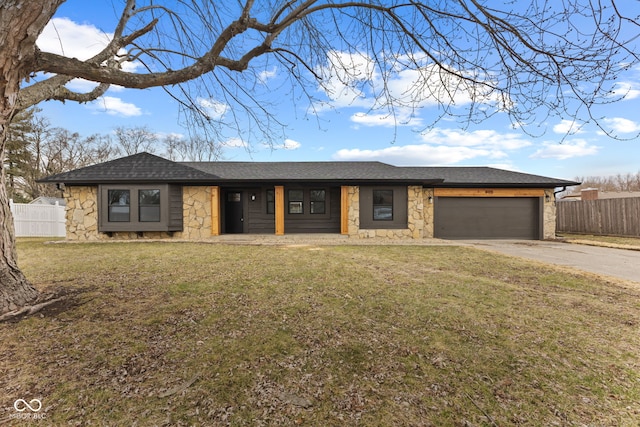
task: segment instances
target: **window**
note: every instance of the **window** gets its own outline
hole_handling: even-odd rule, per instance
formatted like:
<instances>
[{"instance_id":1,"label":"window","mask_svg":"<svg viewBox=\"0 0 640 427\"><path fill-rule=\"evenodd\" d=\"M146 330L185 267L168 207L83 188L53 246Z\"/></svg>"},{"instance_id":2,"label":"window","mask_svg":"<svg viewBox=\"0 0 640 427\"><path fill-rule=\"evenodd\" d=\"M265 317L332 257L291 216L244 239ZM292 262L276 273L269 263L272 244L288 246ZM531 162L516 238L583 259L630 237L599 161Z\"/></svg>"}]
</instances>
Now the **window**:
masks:
<instances>
[{"instance_id":1,"label":"window","mask_svg":"<svg viewBox=\"0 0 640 427\"><path fill-rule=\"evenodd\" d=\"M360 205L359 215L360 225L360 229L408 229L408 191L407 186L402 186L361 186L359 195Z\"/></svg>"},{"instance_id":2,"label":"window","mask_svg":"<svg viewBox=\"0 0 640 427\"><path fill-rule=\"evenodd\" d=\"M304 212L303 206L304 198L304 190L288 190L288 214L303 214Z\"/></svg>"},{"instance_id":3,"label":"window","mask_svg":"<svg viewBox=\"0 0 640 427\"><path fill-rule=\"evenodd\" d=\"M273 190L267 190L266 193L266 213L269 214L274 214L275 212L275 191Z\"/></svg>"},{"instance_id":4,"label":"window","mask_svg":"<svg viewBox=\"0 0 640 427\"><path fill-rule=\"evenodd\" d=\"M373 221L393 221L393 190L373 190Z\"/></svg>"},{"instance_id":5,"label":"window","mask_svg":"<svg viewBox=\"0 0 640 427\"><path fill-rule=\"evenodd\" d=\"M130 222L130 190L108 190L108 222Z\"/></svg>"},{"instance_id":6,"label":"window","mask_svg":"<svg viewBox=\"0 0 640 427\"><path fill-rule=\"evenodd\" d=\"M119 232L143 232L162 231L166 232L183 231L183 212L182 189L179 185L159 184L122 184L100 185L98 191L98 231L106 233Z\"/></svg>"},{"instance_id":7,"label":"window","mask_svg":"<svg viewBox=\"0 0 640 427\"><path fill-rule=\"evenodd\" d=\"M325 202L326 192L325 190L310 190L310 214L325 214L326 210L325 206L326 206Z\"/></svg>"},{"instance_id":8,"label":"window","mask_svg":"<svg viewBox=\"0 0 640 427\"><path fill-rule=\"evenodd\" d=\"M150 189L148 190L139 190L139 222L160 222L160 189Z\"/></svg>"}]
</instances>

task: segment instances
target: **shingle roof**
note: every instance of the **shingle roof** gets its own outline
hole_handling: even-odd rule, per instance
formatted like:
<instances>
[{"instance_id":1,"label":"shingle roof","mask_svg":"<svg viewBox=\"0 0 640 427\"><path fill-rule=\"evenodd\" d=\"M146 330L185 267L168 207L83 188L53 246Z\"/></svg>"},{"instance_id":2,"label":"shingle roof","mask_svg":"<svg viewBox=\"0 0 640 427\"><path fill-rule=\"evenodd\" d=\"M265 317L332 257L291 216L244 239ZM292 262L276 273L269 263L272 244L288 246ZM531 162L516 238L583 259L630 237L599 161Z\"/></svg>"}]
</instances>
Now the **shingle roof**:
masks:
<instances>
[{"instance_id":1,"label":"shingle roof","mask_svg":"<svg viewBox=\"0 0 640 427\"><path fill-rule=\"evenodd\" d=\"M494 186L517 187L538 187L547 188L577 185L581 183L572 181L506 170L489 167L438 167L410 168L418 171L427 170L431 175L440 177L444 180L442 184L436 185L442 187L463 186L467 187L472 186Z\"/></svg>"},{"instance_id":2,"label":"shingle roof","mask_svg":"<svg viewBox=\"0 0 640 427\"><path fill-rule=\"evenodd\" d=\"M132 182L136 183L147 182L209 182L217 177L193 168L147 153L139 153L130 156L54 175L43 178L39 182L46 182L76 184L117 183Z\"/></svg>"},{"instance_id":3,"label":"shingle roof","mask_svg":"<svg viewBox=\"0 0 640 427\"><path fill-rule=\"evenodd\" d=\"M212 185L268 182L273 183L298 182L355 183L399 183L421 185L431 185L443 187L456 186L536 187L549 188L580 184L576 182L486 167L399 167L379 162L175 162L147 153L140 153L131 156L43 178L40 182L63 183L70 185L78 185L108 183L148 183L152 182L208 184Z\"/></svg>"},{"instance_id":4,"label":"shingle roof","mask_svg":"<svg viewBox=\"0 0 640 427\"><path fill-rule=\"evenodd\" d=\"M428 183L438 182L442 179L424 172L419 173L379 162L348 162L339 161L335 162L186 162L181 164L186 165L216 176L223 180L236 182L257 181L294 181L317 182L323 181L348 182L405 182Z\"/></svg>"}]
</instances>

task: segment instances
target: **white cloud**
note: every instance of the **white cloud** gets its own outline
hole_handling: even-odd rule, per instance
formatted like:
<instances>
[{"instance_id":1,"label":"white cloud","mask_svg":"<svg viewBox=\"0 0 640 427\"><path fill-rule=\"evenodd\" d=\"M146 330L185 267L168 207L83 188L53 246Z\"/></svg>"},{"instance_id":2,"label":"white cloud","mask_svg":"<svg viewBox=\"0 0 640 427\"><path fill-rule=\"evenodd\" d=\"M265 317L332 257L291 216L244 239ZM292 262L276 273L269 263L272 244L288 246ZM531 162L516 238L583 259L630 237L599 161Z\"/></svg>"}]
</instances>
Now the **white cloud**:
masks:
<instances>
[{"instance_id":1,"label":"white cloud","mask_svg":"<svg viewBox=\"0 0 640 427\"><path fill-rule=\"evenodd\" d=\"M603 119L607 125L611 126L612 130L617 133L635 133L640 132L640 124L631 120L623 118L616 117L614 118Z\"/></svg>"},{"instance_id":2,"label":"white cloud","mask_svg":"<svg viewBox=\"0 0 640 427\"><path fill-rule=\"evenodd\" d=\"M574 134L585 133L581 130L581 126L574 121L570 120L563 119L560 123L554 125L553 130L555 133L562 134Z\"/></svg>"},{"instance_id":3,"label":"white cloud","mask_svg":"<svg viewBox=\"0 0 640 427\"><path fill-rule=\"evenodd\" d=\"M84 93L89 92L99 85L95 82L77 78L72 80L65 85L70 90L80 93Z\"/></svg>"},{"instance_id":4,"label":"white cloud","mask_svg":"<svg viewBox=\"0 0 640 427\"><path fill-rule=\"evenodd\" d=\"M303 145L299 142L291 139L285 139L282 143L278 144L272 144L265 142L262 144L263 148L271 150L297 150Z\"/></svg>"},{"instance_id":5,"label":"white cloud","mask_svg":"<svg viewBox=\"0 0 640 427\"><path fill-rule=\"evenodd\" d=\"M376 150L342 149L335 153L333 157L338 160L377 160L398 165L424 165L453 164L481 157L495 160L500 159L500 164L507 164L509 153L531 145L530 141L523 139L521 135L513 133L501 134L493 130L479 130L471 132L449 129L436 128L421 134L422 144L414 144L401 146L397 145Z\"/></svg>"},{"instance_id":6,"label":"white cloud","mask_svg":"<svg viewBox=\"0 0 640 427\"><path fill-rule=\"evenodd\" d=\"M280 145L275 146L272 148L276 149L295 150L301 147L301 143L291 139L285 139L283 143Z\"/></svg>"},{"instance_id":7,"label":"white cloud","mask_svg":"<svg viewBox=\"0 0 640 427\"><path fill-rule=\"evenodd\" d=\"M76 92L80 93L84 93L89 92L99 85L95 82L77 78L68 82L65 86L69 89ZM109 92L121 92L125 90L125 88L121 86L117 85L110 85Z\"/></svg>"},{"instance_id":8,"label":"white cloud","mask_svg":"<svg viewBox=\"0 0 640 427\"><path fill-rule=\"evenodd\" d=\"M410 165L414 166L423 165L440 165L453 164L478 157L487 156L491 154L488 150L463 147L431 146L426 144L417 145L393 146L375 150L349 149L342 149L336 152L332 157L336 160L367 161L380 161L397 165Z\"/></svg>"},{"instance_id":9,"label":"white cloud","mask_svg":"<svg viewBox=\"0 0 640 427\"><path fill-rule=\"evenodd\" d=\"M38 47L43 51L81 60L89 59L105 48L113 37L113 33L107 33L92 25L86 24L79 24L68 18L61 17L50 20L37 40ZM89 92L97 86L95 82L79 79L75 79L65 85L71 90L83 93ZM139 68L140 64L136 62L126 62L122 64L123 71L134 72ZM111 86L110 90L122 90L120 86ZM119 54L125 54L126 50L120 50Z\"/></svg>"},{"instance_id":10,"label":"white cloud","mask_svg":"<svg viewBox=\"0 0 640 427\"><path fill-rule=\"evenodd\" d=\"M534 154L529 157L533 158L543 158L563 160L575 157L594 155L599 151L600 147L593 145L582 139L576 139L562 143L548 142L543 142L543 148L537 150Z\"/></svg>"},{"instance_id":11,"label":"white cloud","mask_svg":"<svg viewBox=\"0 0 640 427\"><path fill-rule=\"evenodd\" d=\"M198 105L203 108L205 112L211 119L218 120L222 118L225 115L229 108L227 104L222 103L212 99L197 98Z\"/></svg>"},{"instance_id":12,"label":"white cloud","mask_svg":"<svg viewBox=\"0 0 640 427\"><path fill-rule=\"evenodd\" d=\"M520 149L531 145L530 141L523 138L522 134L512 133L499 133L494 130L478 130L470 132L453 129L435 128L420 135L422 139L425 143L454 146L478 147L490 150L506 150L510 151Z\"/></svg>"},{"instance_id":13,"label":"white cloud","mask_svg":"<svg viewBox=\"0 0 640 427\"><path fill-rule=\"evenodd\" d=\"M156 137L156 138L161 140L164 139L182 140L185 139L185 135L181 133L173 132L166 133L164 132L156 132L154 133Z\"/></svg>"},{"instance_id":14,"label":"white cloud","mask_svg":"<svg viewBox=\"0 0 640 427\"><path fill-rule=\"evenodd\" d=\"M614 86L613 96L623 96L625 100L630 100L640 98L640 86L638 83L630 82L619 82Z\"/></svg>"},{"instance_id":15,"label":"white cloud","mask_svg":"<svg viewBox=\"0 0 640 427\"><path fill-rule=\"evenodd\" d=\"M488 164L485 166L499 169L508 170L516 172L523 172L521 169L515 166L511 163L507 162L508 163L494 163Z\"/></svg>"},{"instance_id":16,"label":"white cloud","mask_svg":"<svg viewBox=\"0 0 640 427\"><path fill-rule=\"evenodd\" d=\"M158 133L158 136L161 137L168 137L178 139L184 139L185 137L185 135L181 133L173 132L171 132L166 134L162 133Z\"/></svg>"},{"instance_id":17,"label":"white cloud","mask_svg":"<svg viewBox=\"0 0 640 427\"><path fill-rule=\"evenodd\" d=\"M107 45L113 36L113 34L104 32L92 25L78 24L67 18L53 18L44 29L37 41L38 47L43 51L54 53L72 58L76 58L80 60L86 60L98 53Z\"/></svg>"},{"instance_id":18,"label":"white cloud","mask_svg":"<svg viewBox=\"0 0 640 427\"><path fill-rule=\"evenodd\" d=\"M472 75L461 70L451 69L447 71L435 64L431 63L423 65L420 69L403 69L393 76L388 84L389 89L393 96L405 103L414 103L418 106L426 107L447 104L462 106L470 104L474 102L479 103L495 104L498 99L488 88L474 83L469 80L462 79L459 75L464 75L476 81L487 80L477 75Z\"/></svg>"},{"instance_id":19,"label":"white cloud","mask_svg":"<svg viewBox=\"0 0 640 427\"><path fill-rule=\"evenodd\" d=\"M134 104L125 102L119 98L108 96L103 96L88 104L86 107L97 112L105 112L111 115L118 115L128 117L143 115L141 109Z\"/></svg>"},{"instance_id":20,"label":"white cloud","mask_svg":"<svg viewBox=\"0 0 640 427\"><path fill-rule=\"evenodd\" d=\"M38 47L43 51L54 53L68 57L83 60L89 59L105 48L113 37L113 33L107 33L92 25L86 24L79 24L69 19L70 18L53 18L45 27L37 41ZM136 70L140 64L127 62L122 65L124 71L132 72ZM126 50L121 50L118 54L125 54Z\"/></svg>"},{"instance_id":21,"label":"white cloud","mask_svg":"<svg viewBox=\"0 0 640 427\"><path fill-rule=\"evenodd\" d=\"M266 84L267 81L277 76L277 70L274 66L271 70L266 70L262 71L258 74L258 78L259 80L262 84Z\"/></svg>"},{"instance_id":22,"label":"white cloud","mask_svg":"<svg viewBox=\"0 0 640 427\"><path fill-rule=\"evenodd\" d=\"M351 121L357 124L367 126L381 126L388 127L409 125L410 126L422 126L423 122L421 118L412 116L409 109L398 109L396 115L375 113L366 113L360 112L353 114L350 118Z\"/></svg>"},{"instance_id":23,"label":"white cloud","mask_svg":"<svg viewBox=\"0 0 640 427\"><path fill-rule=\"evenodd\" d=\"M406 59L398 58L390 59L386 65L390 65L389 75L384 82L374 59L365 54L357 54L335 51L327 53L327 65L315 71L322 76L322 85L320 89L329 100L320 105L316 105L316 111L321 111L327 107L340 108L350 107L365 108L367 112L359 112L352 115L351 119L354 123L370 126L422 126L422 119L415 117L414 113L420 108L445 104L459 107L475 103L490 105L500 109L504 107L504 102L486 86L471 83L472 80L489 82L488 78L469 72L452 69L448 71L435 64L427 62L427 58L418 58ZM400 66L408 61L412 62L418 69L410 69L406 66ZM386 107L392 108L397 117L387 114ZM383 105L388 99L392 100L392 106ZM466 80L460 76L471 77ZM384 87L385 94L381 92ZM386 110L380 113L380 109Z\"/></svg>"},{"instance_id":24,"label":"white cloud","mask_svg":"<svg viewBox=\"0 0 640 427\"><path fill-rule=\"evenodd\" d=\"M336 108L353 107L359 107L370 108L372 104L371 100L368 100L365 93L354 87L357 84L375 79L375 73L372 67L373 63L372 59L366 54L351 54L346 52L334 51L327 52L327 66L319 68L315 71L322 77L320 90L329 100L321 105L316 105L315 109L321 111L327 106Z\"/></svg>"}]
</instances>

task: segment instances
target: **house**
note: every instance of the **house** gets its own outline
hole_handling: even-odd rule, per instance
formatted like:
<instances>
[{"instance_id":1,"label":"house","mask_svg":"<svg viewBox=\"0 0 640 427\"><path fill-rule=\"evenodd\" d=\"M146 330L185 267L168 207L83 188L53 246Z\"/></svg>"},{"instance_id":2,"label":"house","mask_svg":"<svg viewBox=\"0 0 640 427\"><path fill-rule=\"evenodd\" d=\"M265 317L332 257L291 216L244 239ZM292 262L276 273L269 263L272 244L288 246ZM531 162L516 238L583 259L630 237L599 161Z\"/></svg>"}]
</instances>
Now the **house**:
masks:
<instances>
[{"instance_id":1,"label":"house","mask_svg":"<svg viewBox=\"0 0 640 427\"><path fill-rule=\"evenodd\" d=\"M91 240L148 237L152 238L209 239L222 234L241 233L256 234L333 233L355 238L399 238L488 239L495 238L542 239L555 237L555 188L580 184L575 182L485 167L398 167L379 162L175 162L147 153L139 154L47 177L40 182L59 184L66 200L67 240Z\"/></svg>"},{"instance_id":2,"label":"house","mask_svg":"<svg viewBox=\"0 0 640 427\"><path fill-rule=\"evenodd\" d=\"M609 199L632 198L640 197L640 191L614 191L600 190L597 188L586 188L578 190L580 191L572 193L559 200L564 201L581 201L598 200Z\"/></svg>"},{"instance_id":3,"label":"house","mask_svg":"<svg viewBox=\"0 0 640 427\"><path fill-rule=\"evenodd\" d=\"M65 206L66 202L64 198L51 197L45 196L40 196L28 203L31 204L38 205Z\"/></svg>"}]
</instances>

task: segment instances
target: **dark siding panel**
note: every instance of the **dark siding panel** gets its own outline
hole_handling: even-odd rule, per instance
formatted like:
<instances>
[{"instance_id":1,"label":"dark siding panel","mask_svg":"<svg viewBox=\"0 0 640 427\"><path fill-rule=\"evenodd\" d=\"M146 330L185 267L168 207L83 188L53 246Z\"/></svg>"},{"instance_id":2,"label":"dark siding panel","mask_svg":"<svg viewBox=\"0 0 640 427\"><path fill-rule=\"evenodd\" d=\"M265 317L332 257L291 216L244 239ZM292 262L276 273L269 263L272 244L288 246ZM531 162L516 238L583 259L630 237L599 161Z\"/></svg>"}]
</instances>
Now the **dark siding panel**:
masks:
<instances>
[{"instance_id":1,"label":"dark siding panel","mask_svg":"<svg viewBox=\"0 0 640 427\"><path fill-rule=\"evenodd\" d=\"M313 215L309 213L308 188L323 188L314 186L305 186L292 188L305 188L304 214L298 215L285 213L285 234L292 233L340 233L340 217L341 213L340 204L340 187L325 188L327 192L327 204L328 214L322 215ZM275 214L267 214L266 191L275 187L264 187L260 188L246 188L242 189L246 201L245 208L245 232L252 234L275 234ZM251 195L255 195L256 199L251 201Z\"/></svg>"},{"instance_id":2,"label":"dark siding panel","mask_svg":"<svg viewBox=\"0 0 640 427\"><path fill-rule=\"evenodd\" d=\"M182 217L183 213L182 196L182 189L178 186L172 186L165 184L145 184L135 185L118 184L108 185L104 184L99 186L99 202L98 231L103 232L139 232L162 231L179 231L183 229ZM109 189L122 189L130 191L130 221L126 222L108 222L108 203L107 198ZM138 199L138 191L142 189L160 189L160 204L161 208L160 221L156 222L140 222L138 219L139 212Z\"/></svg>"},{"instance_id":3,"label":"dark siding panel","mask_svg":"<svg viewBox=\"0 0 640 427\"><path fill-rule=\"evenodd\" d=\"M434 225L434 237L448 239L540 239L540 205L539 198L492 198L438 197L435 202Z\"/></svg>"},{"instance_id":4,"label":"dark siding panel","mask_svg":"<svg viewBox=\"0 0 640 427\"><path fill-rule=\"evenodd\" d=\"M408 190L406 186L377 186L373 187L365 186L361 186L359 191L360 213L360 229L406 229L408 226ZM393 190L393 221L373 220L373 190Z\"/></svg>"},{"instance_id":5,"label":"dark siding panel","mask_svg":"<svg viewBox=\"0 0 640 427\"><path fill-rule=\"evenodd\" d=\"M169 203L168 212L169 218L168 222L169 222L168 226L170 231L182 231L183 227L183 206L182 187L178 186L170 185L168 191L168 197Z\"/></svg>"},{"instance_id":6,"label":"dark siding panel","mask_svg":"<svg viewBox=\"0 0 640 427\"><path fill-rule=\"evenodd\" d=\"M318 216L312 215L307 213L299 216L295 215L285 215L285 234L294 233L340 233L340 217L341 213L340 206L340 187L327 188L328 192L329 206L328 205L329 215ZM305 212L308 212L308 204L305 199Z\"/></svg>"},{"instance_id":7,"label":"dark siding panel","mask_svg":"<svg viewBox=\"0 0 640 427\"><path fill-rule=\"evenodd\" d=\"M245 219L247 222L247 233L256 234L275 234L275 214L267 214L266 197L266 189L273 189L273 187L268 188L259 188L247 190L246 193L248 201L248 205L247 210L248 214ZM257 200L251 201L251 195L255 194Z\"/></svg>"}]
</instances>

